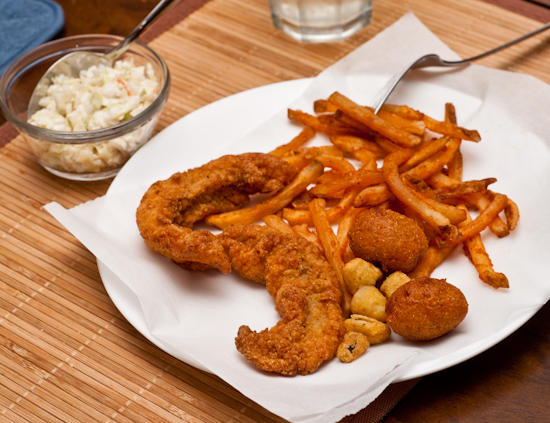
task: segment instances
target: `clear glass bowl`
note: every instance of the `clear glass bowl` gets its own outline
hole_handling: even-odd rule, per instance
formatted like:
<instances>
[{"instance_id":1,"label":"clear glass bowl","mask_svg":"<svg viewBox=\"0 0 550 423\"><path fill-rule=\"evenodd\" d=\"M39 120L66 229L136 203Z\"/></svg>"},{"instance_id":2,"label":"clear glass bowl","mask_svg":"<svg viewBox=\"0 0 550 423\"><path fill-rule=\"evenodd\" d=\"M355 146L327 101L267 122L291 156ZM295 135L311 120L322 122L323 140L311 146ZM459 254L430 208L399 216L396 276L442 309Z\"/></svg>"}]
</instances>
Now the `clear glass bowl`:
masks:
<instances>
[{"instance_id":1,"label":"clear glass bowl","mask_svg":"<svg viewBox=\"0 0 550 423\"><path fill-rule=\"evenodd\" d=\"M50 172L61 177L74 180L97 180L113 177L133 154L150 139L161 112L166 103L170 88L170 73L164 60L149 47L138 42L132 43L121 59L133 59L135 66L151 63L159 84L159 94L155 101L141 113L119 124L104 129L76 132L53 131L32 125L27 122L27 109L31 95L40 78L49 67L62 56L75 51L107 52L121 41L121 37L109 35L82 35L56 40L42 45L23 55L6 69L0 80L0 105L6 119L23 135L42 166Z\"/></svg>"}]
</instances>

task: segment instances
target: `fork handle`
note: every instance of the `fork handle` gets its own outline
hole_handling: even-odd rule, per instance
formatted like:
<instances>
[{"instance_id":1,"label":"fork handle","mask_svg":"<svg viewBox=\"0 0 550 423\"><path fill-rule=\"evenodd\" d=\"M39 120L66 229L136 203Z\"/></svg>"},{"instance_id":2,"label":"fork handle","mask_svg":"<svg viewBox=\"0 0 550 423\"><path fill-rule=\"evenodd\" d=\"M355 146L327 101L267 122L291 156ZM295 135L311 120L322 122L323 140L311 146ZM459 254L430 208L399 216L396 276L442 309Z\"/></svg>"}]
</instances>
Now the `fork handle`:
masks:
<instances>
[{"instance_id":1,"label":"fork handle","mask_svg":"<svg viewBox=\"0 0 550 423\"><path fill-rule=\"evenodd\" d=\"M133 42L145 29L165 8L171 4L175 0L161 0L149 13L119 44L106 53L111 56L114 60L117 58L125 51L129 44Z\"/></svg>"},{"instance_id":2,"label":"fork handle","mask_svg":"<svg viewBox=\"0 0 550 423\"><path fill-rule=\"evenodd\" d=\"M444 60L442 61L445 65L450 66L457 66L481 59L485 57L500 51L518 43L538 34L550 28L550 21L544 25L536 29L517 38L499 46L495 48L480 54L463 60L453 61L448 61Z\"/></svg>"},{"instance_id":3,"label":"fork handle","mask_svg":"<svg viewBox=\"0 0 550 423\"><path fill-rule=\"evenodd\" d=\"M383 104L406 73L415 68L421 68L433 66L440 66L447 67L462 66L500 51L531 37L536 35L550 28L550 21L544 25L515 39L483 53L477 55L466 59L454 61L443 60L437 54L429 54L419 58L401 71L395 74L388 82L382 91L378 92L376 96L371 103L375 113L378 113Z\"/></svg>"}]
</instances>

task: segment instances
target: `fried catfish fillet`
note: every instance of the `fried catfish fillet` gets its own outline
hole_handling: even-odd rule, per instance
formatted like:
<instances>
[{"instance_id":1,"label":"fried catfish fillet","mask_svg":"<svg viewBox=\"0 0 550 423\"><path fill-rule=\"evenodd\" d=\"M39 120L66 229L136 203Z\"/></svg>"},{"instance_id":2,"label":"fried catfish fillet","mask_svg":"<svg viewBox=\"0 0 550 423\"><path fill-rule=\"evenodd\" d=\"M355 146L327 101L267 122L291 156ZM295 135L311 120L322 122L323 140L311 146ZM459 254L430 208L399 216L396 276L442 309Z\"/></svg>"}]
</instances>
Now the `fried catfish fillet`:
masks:
<instances>
[{"instance_id":1,"label":"fried catfish fillet","mask_svg":"<svg viewBox=\"0 0 550 423\"><path fill-rule=\"evenodd\" d=\"M194 262L217 268L227 274L230 270L229 258L213 233L204 230L192 231L193 224L209 215L238 209L248 204L250 194L272 192L280 189L290 182L298 172L296 168L280 158L268 154L256 153L246 153L239 155L228 155L212 161L200 167L176 174L165 180L154 183L147 191L143 197L136 213L137 224L141 235L150 249L178 263Z\"/></svg>"},{"instance_id":2,"label":"fried catfish fillet","mask_svg":"<svg viewBox=\"0 0 550 423\"><path fill-rule=\"evenodd\" d=\"M296 234L282 232L263 226L237 226L225 229L220 236L234 270L244 277L264 284L275 302L275 307L282 319L273 327L256 333L247 326L241 326L236 337L236 345L238 350L259 369L284 375L309 374L313 372L325 361L333 358L345 332L340 305L340 291L338 282L331 267L317 245Z\"/></svg>"}]
</instances>

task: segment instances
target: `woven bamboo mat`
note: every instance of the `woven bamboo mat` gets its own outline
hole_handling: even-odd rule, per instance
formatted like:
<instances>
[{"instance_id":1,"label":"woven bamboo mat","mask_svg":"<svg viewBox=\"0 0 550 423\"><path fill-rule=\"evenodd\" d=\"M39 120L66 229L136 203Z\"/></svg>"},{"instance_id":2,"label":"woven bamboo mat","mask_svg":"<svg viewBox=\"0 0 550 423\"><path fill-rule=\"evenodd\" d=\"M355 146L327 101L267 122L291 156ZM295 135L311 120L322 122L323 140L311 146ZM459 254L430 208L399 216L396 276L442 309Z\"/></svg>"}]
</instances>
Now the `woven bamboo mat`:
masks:
<instances>
[{"instance_id":1,"label":"woven bamboo mat","mask_svg":"<svg viewBox=\"0 0 550 423\"><path fill-rule=\"evenodd\" d=\"M283 420L265 411L216 377L197 370L163 352L142 337L119 313L105 291L98 273L95 258L41 207L54 200L68 208L104 194L111 181L81 183L62 180L47 173L34 160L20 135L0 150L0 338L0 421L19 422L279 422ZM171 70L173 85L169 101L157 129L161 130L186 114L219 99L250 88L280 81L313 76L351 51L410 10L455 51L464 56L484 50L536 27L539 23L477 0L375 1L373 23L346 42L323 45L301 45L273 29L266 1L234 0L212 0L200 9L149 43L165 57ZM529 39L524 44L487 59L482 63L498 68L528 73L550 83L550 50Z\"/></svg>"}]
</instances>

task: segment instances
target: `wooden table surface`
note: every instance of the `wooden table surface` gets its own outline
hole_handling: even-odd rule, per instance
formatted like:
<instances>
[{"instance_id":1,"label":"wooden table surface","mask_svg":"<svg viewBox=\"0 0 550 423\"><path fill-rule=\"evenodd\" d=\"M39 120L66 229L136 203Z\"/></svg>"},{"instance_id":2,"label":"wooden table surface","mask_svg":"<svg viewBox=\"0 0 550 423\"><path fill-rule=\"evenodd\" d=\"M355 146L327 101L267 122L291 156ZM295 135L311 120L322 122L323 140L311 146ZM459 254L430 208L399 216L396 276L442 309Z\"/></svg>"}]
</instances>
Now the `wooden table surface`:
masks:
<instances>
[{"instance_id":1,"label":"wooden table surface","mask_svg":"<svg viewBox=\"0 0 550 423\"><path fill-rule=\"evenodd\" d=\"M213 376L202 373L165 354L142 337L122 317L104 292L93 256L41 208L54 199L69 207L104 194L110 182L76 183L55 178L40 168L29 154L20 135L0 150L0 271L0 421L19 422L145 421L164 422L282 422ZM463 57L479 51L476 33L480 29L487 34L486 43L496 45L534 28L549 16L546 10L534 5L502 0L509 8L520 7L523 16L490 4L499 1L455 0L377 0L372 24L346 42L329 45L300 45L271 28L266 2L238 0L211 0L207 5L150 42L168 61L174 76L171 99L159 124L158 131L195 109L242 90L278 81L312 76L369 39L410 9L437 35ZM501 343L467 362L425 377L383 420L390 423L441 422L545 422L549 420L550 368L550 305L546 305L525 325ZM158 0L58 0L65 9L67 25L63 35L91 32L126 34ZM545 49L534 42L483 61L484 65L531 74L550 84L550 37L545 37ZM227 25L236 27L243 32L234 35ZM296 58L286 62L285 55Z\"/></svg>"}]
</instances>

